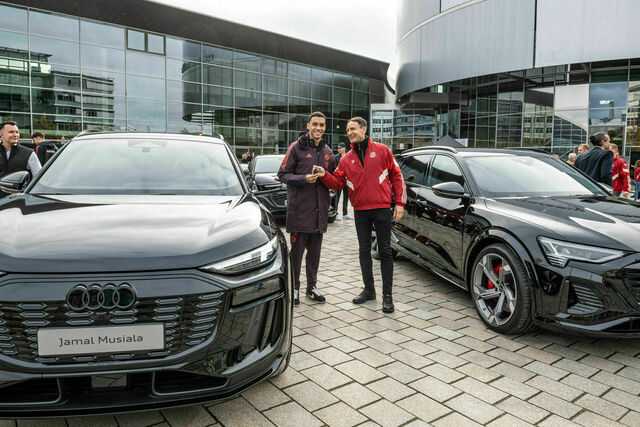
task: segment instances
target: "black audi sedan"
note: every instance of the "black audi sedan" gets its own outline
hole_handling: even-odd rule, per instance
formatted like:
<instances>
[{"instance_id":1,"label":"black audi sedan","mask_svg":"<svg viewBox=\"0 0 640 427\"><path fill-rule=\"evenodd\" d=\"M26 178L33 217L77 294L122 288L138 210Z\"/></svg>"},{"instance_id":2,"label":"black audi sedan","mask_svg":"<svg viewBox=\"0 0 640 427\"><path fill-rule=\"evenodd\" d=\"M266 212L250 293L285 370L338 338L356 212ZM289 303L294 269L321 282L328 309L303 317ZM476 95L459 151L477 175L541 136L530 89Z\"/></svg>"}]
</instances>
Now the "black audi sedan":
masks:
<instances>
[{"instance_id":1,"label":"black audi sedan","mask_svg":"<svg viewBox=\"0 0 640 427\"><path fill-rule=\"evenodd\" d=\"M607 190L573 167L547 154L531 150L459 149L431 146L405 152L397 158L407 185L408 201L403 219L393 226L392 248L455 285L469 291L479 315L489 328L505 334L521 333L536 325L563 331L605 336L640 337L640 203L612 196Z\"/></svg>"},{"instance_id":2,"label":"black audi sedan","mask_svg":"<svg viewBox=\"0 0 640 427\"><path fill-rule=\"evenodd\" d=\"M25 189L26 171L9 175L0 180L0 187L19 192L0 200L0 394L0 417L32 417L120 412L190 404L226 399L286 369L291 352L292 284L285 238L273 219L248 190L239 165L225 141L214 137L187 135L104 133L77 137L64 146Z\"/></svg>"}]
</instances>

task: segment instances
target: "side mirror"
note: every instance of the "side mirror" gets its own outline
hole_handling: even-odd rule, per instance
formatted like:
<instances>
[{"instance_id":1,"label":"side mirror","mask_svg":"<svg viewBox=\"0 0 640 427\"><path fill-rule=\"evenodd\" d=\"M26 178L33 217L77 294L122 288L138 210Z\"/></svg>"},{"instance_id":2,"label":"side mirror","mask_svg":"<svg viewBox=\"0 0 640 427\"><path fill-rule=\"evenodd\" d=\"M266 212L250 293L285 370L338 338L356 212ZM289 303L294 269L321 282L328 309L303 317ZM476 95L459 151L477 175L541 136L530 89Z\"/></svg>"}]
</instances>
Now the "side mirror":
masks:
<instances>
[{"instance_id":1,"label":"side mirror","mask_svg":"<svg viewBox=\"0 0 640 427\"><path fill-rule=\"evenodd\" d=\"M5 176L0 179L0 191L7 193L17 193L22 191L27 185L30 181L31 177L30 173L27 171L20 171L9 174Z\"/></svg>"},{"instance_id":2,"label":"side mirror","mask_svg":"<svg viewBox=\"0 0 640 427\"><path fill-rule=\"evenodd\" d=\"M445 182L434 185L432 188L435 194L440 197L454 199L468 199L469 195L465 193L464 188L457 182Z\"/></svg>"}]
</instances>

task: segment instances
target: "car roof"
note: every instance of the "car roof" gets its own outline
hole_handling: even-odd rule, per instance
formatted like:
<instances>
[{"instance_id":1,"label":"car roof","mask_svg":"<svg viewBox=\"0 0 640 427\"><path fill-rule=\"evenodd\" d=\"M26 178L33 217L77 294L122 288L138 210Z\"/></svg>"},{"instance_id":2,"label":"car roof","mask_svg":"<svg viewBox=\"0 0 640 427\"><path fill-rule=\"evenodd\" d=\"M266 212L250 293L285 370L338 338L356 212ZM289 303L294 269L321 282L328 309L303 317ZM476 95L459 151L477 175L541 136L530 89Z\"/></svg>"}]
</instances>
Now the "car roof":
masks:
<instances>
[{"instance_id":1,"label":"car roof","mask_svg":"<svg viewBox=\"0 0 640 427\"><path fill-rule=\"evenodd\" d=\"M161 139L168 140L172 139L185 140L189 140L209 143L222 144L226 141L219 135L202 135L179 133L172 133L124 132L90 132L85 134L76 136L72 139L119 139L123 138L132 139Z\"/></svg>"},{"instance_id":2,"label":"car roof","mask_svg":"<svg viewBox=\"0 0 640 427\"><path fill-rule=\"evenodd\" d=\"M425 146L406 150L401 153L402 156L421 154L426 154L439 152L456 154L465 157L492 156L498 155L503 156L511 155L512 156L550 156L550 154L543 150L531 148L471 148L465 147L461 148L457 148L442 146Z\"/></svg>"}]
</instances>

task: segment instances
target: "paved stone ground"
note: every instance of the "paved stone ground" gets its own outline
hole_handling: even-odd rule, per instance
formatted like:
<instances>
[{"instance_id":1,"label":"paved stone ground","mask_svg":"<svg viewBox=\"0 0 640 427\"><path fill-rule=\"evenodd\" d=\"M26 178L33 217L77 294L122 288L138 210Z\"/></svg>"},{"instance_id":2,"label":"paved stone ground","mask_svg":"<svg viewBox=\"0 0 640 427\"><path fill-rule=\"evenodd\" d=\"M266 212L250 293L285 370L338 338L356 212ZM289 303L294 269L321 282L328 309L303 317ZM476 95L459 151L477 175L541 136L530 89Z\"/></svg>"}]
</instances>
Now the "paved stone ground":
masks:
<instances>
[{"instance_id":1,"label":"paved stone ground","mask_svg":"<svg viewBox=\"0 0 640 427\"><path fill-rule=\"evenodd\" d=\"M253 388L234 399L223 403L125 415L17 422L18 426L46 425L59 426L204 426L213 425L236 426L270 425L285 426L372 426L423 425L463 427L468 425L513 426L527 425L568 426L640 425L640 340L597 340L537 331L517 337L501 336L485 329L466 294L403 258L395 263L394 287L395 313L385 316L381 311L381 299L361 306L352 305L351 300L360 291L361 283L353 221L342 221L331 225L325 237L318 287L327 297L327 304L316 304L303 297L295 312L294 349L290 366L285 373ZM375 266L378 293L380 284L379 265L376 261ZM17 425L14 421L0 421L0 427Z\"/></svg>"}]
</instances>

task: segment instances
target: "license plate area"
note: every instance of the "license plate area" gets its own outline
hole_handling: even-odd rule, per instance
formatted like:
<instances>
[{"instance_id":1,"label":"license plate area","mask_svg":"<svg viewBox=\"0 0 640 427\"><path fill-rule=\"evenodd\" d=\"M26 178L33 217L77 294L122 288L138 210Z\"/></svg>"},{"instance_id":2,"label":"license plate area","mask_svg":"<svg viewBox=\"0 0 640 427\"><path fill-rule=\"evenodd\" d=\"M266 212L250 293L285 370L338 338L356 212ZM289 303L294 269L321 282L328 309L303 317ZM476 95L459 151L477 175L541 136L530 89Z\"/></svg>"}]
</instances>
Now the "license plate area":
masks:
<instances>
[{"instance_id":1,"label":"license plate area","mask_svg":"<svg viewBox=\"0 0 640 427\"><path fill-rule=\"evenodd\" d=\"M164 350L164 324L159 323L144 324L121 326L64 328L42 328L38 330L38 355L43 356L112 354L159 350Z\"/></svg>"}]
</instances>

